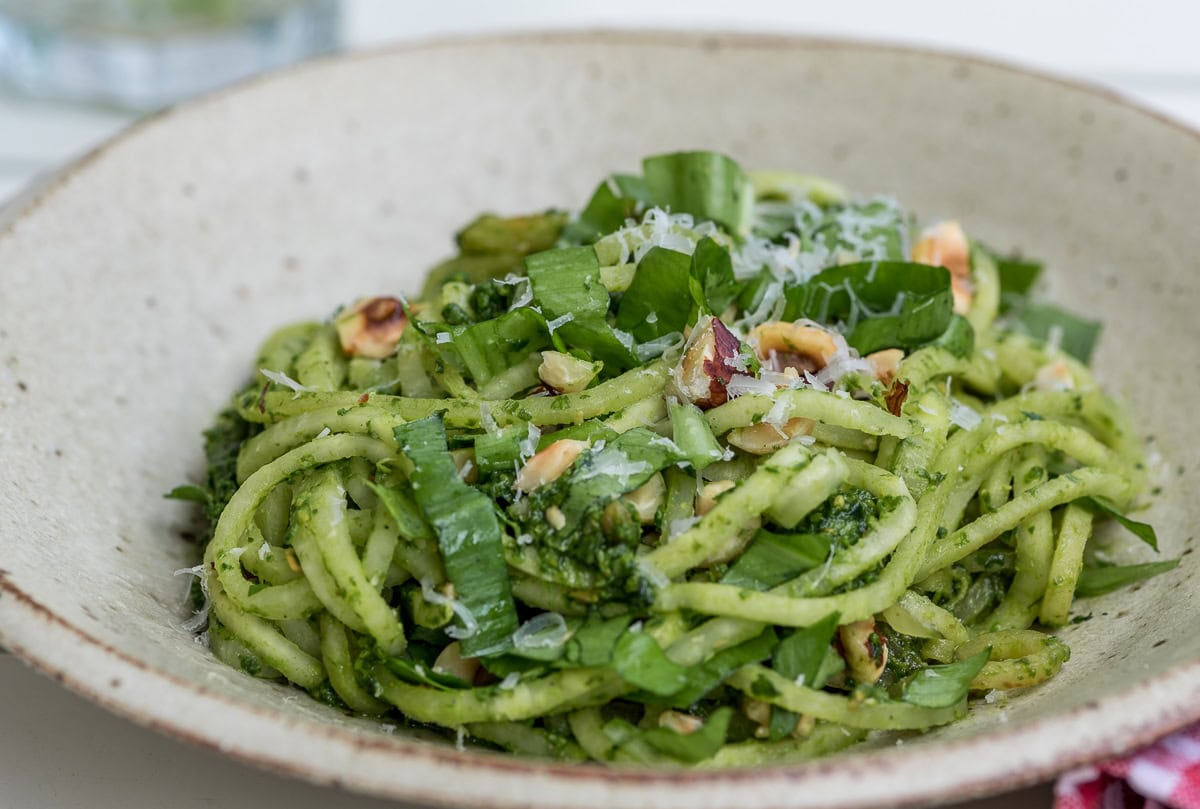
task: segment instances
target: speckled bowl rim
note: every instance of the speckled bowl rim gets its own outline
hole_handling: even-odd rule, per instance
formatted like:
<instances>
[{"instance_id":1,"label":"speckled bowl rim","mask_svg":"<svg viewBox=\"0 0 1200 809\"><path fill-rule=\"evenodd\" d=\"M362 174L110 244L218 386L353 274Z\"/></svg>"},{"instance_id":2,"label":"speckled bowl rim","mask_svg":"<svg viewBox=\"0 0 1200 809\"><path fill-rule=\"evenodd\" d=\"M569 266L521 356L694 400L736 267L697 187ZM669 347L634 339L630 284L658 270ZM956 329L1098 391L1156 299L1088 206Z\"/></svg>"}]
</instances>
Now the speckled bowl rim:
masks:
<instances>
[{"instance_id":1,"label":"speckled bowl rim","mask_svg":"<svg viewBox=\"0 0 1200 809\"><path fill-rule=\"evenodd\" d=\"M481 774L486 778L521 778L534 787L572 788L571 802L578 807L620 805L654 793L653 806L685 802L696 807L743 805L749 796L763 806L811 804L797 789L820 791L820 805L832 807L907 806L966 799L1026 786L1073 768L1127 752L1200 719L1200 659L1180 664L1126 689L1042 719L964 739L822 759L803 764L720 771L639 770L551 763L491 754L472 753L391 737L368 737L259 708L157 669L93 636L23 592L0 567L1 643L31 667L85 698L144 727L273 772L375 795L441 806L496 807L562 805L563 793L524 794L519 800L486 791L455 793L460 784L449 780L430 790L369 769L402 756L410 767L425 765L448 777ZM258 77L145 117L25 190L0 210L0 241L10 236L19 222L33 215L73 177L104 157L112 147L179 116L203 114L214 102L264 84L295 81L333 61L365 62L395 54L478 44L522 45L578 42L694 48L856 49L917 55L953 64L997 69L1093 96L1131 109L1200 140L1200 131L1109 89L988 58L920 46L840 38L701 31L599 30L505 33L483 36L443 37L326 57ZM362 755L366 768L340 769L328 763L300 763L283 752L298 745ZM1017 756L1001 754L1047 736L1066 740L1041 762L1015 768ZM927 778L931 758L940 755L964 765L948 776ZM1123 731L1119 739L1094 731L1120 718ZM227 739L221 731L230 718L237 720L243 738ZM887 789L864 788L871 777L889 779ZM715 786L751 786L746 793L715 792ZM924 767L921 779L895 779L896 773L910 773ZM189 702L195 709L173 714L172 709ZM287 739L288 747L262 743Z\"/></svg>"}]
</instances>

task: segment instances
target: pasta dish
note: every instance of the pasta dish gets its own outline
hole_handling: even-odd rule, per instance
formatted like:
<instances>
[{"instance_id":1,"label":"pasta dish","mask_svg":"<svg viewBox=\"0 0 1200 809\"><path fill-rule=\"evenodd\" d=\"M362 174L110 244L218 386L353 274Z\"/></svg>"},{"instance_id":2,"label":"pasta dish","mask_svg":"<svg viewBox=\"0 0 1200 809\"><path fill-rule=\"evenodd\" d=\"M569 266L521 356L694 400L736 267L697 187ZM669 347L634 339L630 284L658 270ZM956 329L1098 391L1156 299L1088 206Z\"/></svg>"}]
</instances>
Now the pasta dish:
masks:
<instances>
[{"instance_id":1,"label":"pasta dish","mask_svg":"<svg viewBox=\"0 0 1200 809\"><path fill-rule=\"evenodd\" d=\"M458 254L434 269L418 297L381 294L348 304L327 321L288 325L267 338L254 361L255 376L207 434L206 483L171 492L202 503L211 525L195 592L212 653L252 676L287 681L344 710L434 728L451 739L532 756L644 765L729 766L804 759L836 751L879 731L918 731L962 719L972 695L1036 685L1056 675L1070 654L1052 630L1071 621L1072 603L1169 570L1174 560L1115 567L1086 547L1101 520L1157 549L1153 529L1126 516L1147 486L1142 449L1121 406L1098 385L1087 365L1099 326L1030 297L1041 265L991 251L951 220L922 227L891 197L852 198L830 181L790 173L745 171L720 153L688 152L648 157L639 174L610 175L576 215L480 216L457 235Z\"/></svg>"}]
</instances>

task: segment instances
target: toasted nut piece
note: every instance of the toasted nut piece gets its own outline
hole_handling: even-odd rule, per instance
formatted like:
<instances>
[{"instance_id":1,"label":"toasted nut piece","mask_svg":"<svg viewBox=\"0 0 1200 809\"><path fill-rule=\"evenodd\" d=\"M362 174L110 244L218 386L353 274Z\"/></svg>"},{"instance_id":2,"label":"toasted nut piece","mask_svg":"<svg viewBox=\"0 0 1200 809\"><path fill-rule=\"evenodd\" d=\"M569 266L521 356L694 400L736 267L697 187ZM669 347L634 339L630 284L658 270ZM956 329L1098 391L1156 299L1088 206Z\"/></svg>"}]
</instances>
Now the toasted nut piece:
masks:
<instances>
[{"instance_id":1,"label":"toasted nut piece","mask_svg":"<svg viewBox=\"0 0 1200 809\"><path fill-rule=\"evenodd\" d=\"M954 312L964 315L970 310L974 293L974 286L970 271L969 244L961 225L955 221L946 221L938 224L924 231L912 248L912 261L946 268L951 274Z\"/></svg>"},{"instance_id":2,"label":"toasted nut piece","mask_svg":"<svg viewBox=\"0 0 1200 809\"><path fill-rule=\"evenodd\" d=\"M761 455L770 453L784 446L796 436L810 434L815 426L814 420L799 417L790 419L782 425L777 425L766 422L762 422L730 431L726 437L727 443L749 453Z\"/></svg>"},{"instance_id":3,"label":"toasted nut piece","mask_svg":"<svg viewBox=\"0 0 1200 809\"><path fill-rule=\"evenodd\" d=\"M439 654L435 660L433 666L434 671L455 676L469 683L473 682L481 664L477 658L462 658L461 653L461 647L459 641L454 641L445 647Z\"/></svg>"},{"instance_id":4,"label":"toasted nut piece","mask_svg":"<svg viewBox=\"0 0 1200 809\"><path fill-rule=\"evenodd\" d=\"M527 493L559 478L589 445L587 441L568 439L558 439L531 457L519 471L515 484L516 488Z\"/></svg>"},{"instance_id":5,"label":"toasted nut piece","mask_svg":"<svg viewBox=\"0 0 1200 809\"><path fill-rule=\"evenodd\" d=\"M617 537L627 533L631 529L635 529L640 535L642 523L633 506L624 497L608 502L601 513L600 526L604 534L609 537Z\"/></svg>"},{"instance_id":6,"label":"toasted nut piece","mask_svg":"<svg viewBox=\"0 0 1200 809\"><path fill-rule=\"evenodd\" d=\"M707 483L702 487L696 498L695 505L695 512L697 516L703 516L714 508L719 495L736 487L736 483L731 480L716 480Z\"/></svg>"},{"instance_id":7,"label":"toasted nut piece","mask_svg":"<svg viewBox=\"0 0 1200 809\"><path fill-rule=\"evenodd\" d=\"M393 297L383 296L360 301L352 308L340 314L335 321L335 326L343 352L349 356L382 359L392 354L406 326L407 321L400 299Z\"/></svg>"},{"instance_id":8,"label":"toasted nut piece","mask_svg":"<svg viewBox=\"0 0 1200 809\"><path fill-rule=\"evenodd\" d=\"M454 461L461 479L468 483L475 483L478 477L478 471L475 464L475 457L474 450L470 448L464 448L451 451L451 456Z\"/></svg>"},{"instance_id":9,"label":"toasted nut piece","mask_svg":"<svg viewBox=\"0 0 1200 809\"><path fill-rule=\"evenodd\" d=\"M796 726L791 734L793 738L800 739L807 738L812 732L815 727L816 722L815 717L806 714L799 716Z\"/></svg>"},{"instance_id":10,"label":"toasted nut piece","mask_svg":"<svg viewBox=\"0 0 1200 809\"><path fill-rule=\"evenodd\" d=\"M634 508L641 523L646 524L654 522L659 507L662 503L665 496L666 488L662 473L656 473L642 486L624 495L622 499L631 504Z\"/></svg>"},{"instance_id":11,"label":"toasted nut piece","mask_svg":"<svg viewBox=\"0 0 1200 809\"><path fill-rule=\"evenodd\" d=\"M545 511L544 516L547 522L556 530L560 530L566 526L566 519L565 515L557 505L551 505Z\"/></svg>"},{"instance_id":12,"label":"toasted nut piece","mask_svg":"<svg viewBox=\"0 0 1200 809\"><path fill-rule=\"evenodd\" d=\"M777 321L770 321L755 327L749 337L749 342L755 349L760 360L770 369L779 372L788 368L814 373L824 368L837 352L838 348L832 332L815 325Z\"/></svg>"},{"instance_id":13,"label":"toasted nut piece","mask_svg":"<svg viewBox=\"0 0 1200 809\"><path fill-rule=\"evenodd\" d=\"M766 738L769 734L769 730L772 708L769 703L743 696L741 703L741 708L744 715L757 726L754 733L757 738Z\"/></svg>"},{"instance_id":14,"label":"toasted nut piece","mask_svg":"<svg viewBox=\"0 0 1200 809\"><path fill-rule=\"evenodd\" d=\"M676 383L683 398L704 409L718 406L728 401L727 385L738 370L735 365L740 351L740 342L718 318L709 318L706 322L698 323L689 347L682 358L676 374Z\"/></svg>"},{"instance_id":15,"label":"toasted nut piece","mask_svg":"<svg viewBox=\"0 0 1200 809\"><path fill-rule=\"evenodd\" d=\"M885 386L889 386L896 377L902 360L904 356L904 350L897 348L878 351L868 355L864 358L871 366L876 379Z\"/></svg>"},{"instance_id":16,"label":"toasted nut piece","mask_svg":"<svg viewBox=\"0 0 1200 809\"><path fill-rule=\"evenodd\" d=\"M295 551L291 548L287 548L285 552L285 559L289 567L292 571L298 573L303 571Z\"/></svg>"},{"instance_id":17,"label":"toasted nut piece","mask_svg":"<svg viewBox=\"0 0 1200 809\"><path fill-rule=\"evenodd\" d=\"M601 369L602 364L590 362L556 351L541 351L542 362L538 370L538 376L546 386L560 393L574 393L584 390Z\"/></svg>"},{"instance_id":18,"label":"toasted nut piece","mask_svg":"<svg viewBox=\"0 0 1200 809\"><path fill-rule=\"evenodd\" d=\"M850 674L857 683L873 684L878 681L884 670L888 657L888 651L885 639L876 632L875 620L871 618L838 627L838 634L842 649L842 654Z\"/></svg>"},{"instance_id":19,"label":"toasted nut piece","mask_svg":"<svg viewBox=\"0 0 1200 809\"><path fill-rule=\"evenodd\" d=\"M1039 368L1034 377L1033 386L1036 390L1048 392L1070 390L1075 389L1075 381L1069 368L1063 360L1055 360Z\"/></svg>"},{"instance_id":20,"label":"toasted nut piece","mask_svg":"<svg viewBox=\"0 0 1200 809\"><path fill-rule=\"evenodd\" d=\"M703 725L703 720L695 716L672 710L665 710L659 715L658 722L659 726L673 731L681 735L687 735L700 729Z\"/></svg>"}]
</instances>

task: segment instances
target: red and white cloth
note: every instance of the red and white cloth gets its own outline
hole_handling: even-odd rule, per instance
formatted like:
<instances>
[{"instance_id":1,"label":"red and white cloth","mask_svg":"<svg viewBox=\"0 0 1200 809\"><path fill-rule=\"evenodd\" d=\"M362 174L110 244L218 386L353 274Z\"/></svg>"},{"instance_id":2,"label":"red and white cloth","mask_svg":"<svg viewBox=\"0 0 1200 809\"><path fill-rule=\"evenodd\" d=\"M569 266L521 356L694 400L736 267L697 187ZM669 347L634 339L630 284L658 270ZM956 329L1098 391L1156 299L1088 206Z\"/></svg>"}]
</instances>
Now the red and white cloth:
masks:
<instances>
[{"instance_id":1,"label":"red and white cloth","mask_svg":"<svg viewBox=\"0 0 1200 809\"><path fill-rule=\"evenodd\" d=\"M1195 725L1165 738L1128 756L1100 764L1071 771L1061 776L1055 788L1055 809L1200 809L1200 725Z\"/></svg>"}]
</instances>

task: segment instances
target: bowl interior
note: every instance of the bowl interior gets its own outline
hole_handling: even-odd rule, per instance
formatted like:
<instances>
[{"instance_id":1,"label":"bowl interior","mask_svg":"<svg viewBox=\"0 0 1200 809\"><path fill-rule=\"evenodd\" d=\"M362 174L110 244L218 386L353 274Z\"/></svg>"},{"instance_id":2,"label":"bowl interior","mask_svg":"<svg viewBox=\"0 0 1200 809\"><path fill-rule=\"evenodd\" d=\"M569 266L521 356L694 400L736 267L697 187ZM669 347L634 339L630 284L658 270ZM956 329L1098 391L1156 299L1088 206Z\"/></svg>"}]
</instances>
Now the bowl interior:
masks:
<instances>
[{"instance_id":1,"label":"bowl interior","mask_svg":"<svg viewBox=\"0 0 1200 809\"><path fill-rule=\"evenodd\" d=\"M1198 387L1190 346L1200 339L1199 233L1192 221L1200 164L1198 136L1101 94L994 65L949 56L854 44L775 39L597 34L445 43L319 63L192 104L139 126L68 171L0 233L0 550L0 640L78 688L133 717L279 768L304 755L306 777L392 795L442 802L551 805L568 793L582 807L617 799L667 806L685 790L693 806L731 806L751 795L768 805L862 805L1007 786L1195 718L1200 669L1185 666L1200 655L1191 527L1199 521L1197 445L1187 440ZM451 233L481 210L514 213L580 205L605 171L635 168L643 155L682 148L717 148L749 167L779 167L825 174L858 191L891 193L926 220L952 216L989 244L1046 259L1050 297L1107 325L1095 361L1099 377L1130 404L1161 488L1146 514L1163 538L1163 557L1184 557L1180 569L1125 592L1077 606L1092 619L1062 632L1074 655L1059 676L1043 687L977 709L969 720L885 751L858 753L745 781L738 775L615 774L426 749L221 666L182 629L185 581L171 572L197 563L186 506L163 500L162 493L203 473L200 432L249 373L257 343L280 323L318 316L361 294L416 290L425 269L452 249ZM897 784L890 772L932 754L958 764L917 784Z\"/></svg>"}]
</instances>

